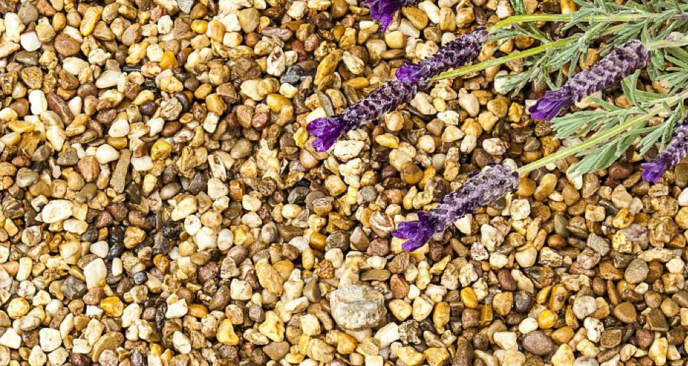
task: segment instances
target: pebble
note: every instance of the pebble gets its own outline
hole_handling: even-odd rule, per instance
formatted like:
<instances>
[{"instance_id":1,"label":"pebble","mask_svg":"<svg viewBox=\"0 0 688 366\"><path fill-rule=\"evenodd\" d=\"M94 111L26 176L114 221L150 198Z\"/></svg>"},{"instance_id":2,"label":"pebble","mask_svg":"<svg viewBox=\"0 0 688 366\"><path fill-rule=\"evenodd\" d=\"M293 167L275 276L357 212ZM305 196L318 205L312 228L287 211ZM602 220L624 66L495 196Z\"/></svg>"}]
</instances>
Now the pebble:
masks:
<instances>
[{"instance_id":1,"label":"pebble","mask_svg":"<svg viewBox=\"0 0 688 366\"><path fill-rule=\"evenodd\" d=\"M386 313L383 294L368 287L357 285L348 285L333 292L330 298L330 306L332 310L332 315L335 321L340 326L346 329L353 329L369 328L378 324L378 323Z\"/></svg>"},{"instance_id":2,"label":"pebble","mask_svg":"<svg viewBox=\"0 0 688 366\"><path fill-rule=\"evenodd\" d=\"M32 52L38 50L42 44L38 37L36 32L30 31L32 32L26 32L21 35L20 39L20 43L23 49L29 52Z\"/></svg>"},{"instance_id":3,"label":"pebble","mask_svg":"<svg viewBox=\"0 0 688 366\"><path fill-rule=\"evenodd\" d=\"M99 258L88 263L84 268L84 275L86 279L87 289L95 288L103 286L107 275L107 268L103 259Z\"/></svg>"},{"instance_id":4,"label":"pebble","mask_svg":"<svg viewBox=\"0 0 688 366\"><path fill-rule=\"evenodd\" d=\"M105 144L98 147L95 154L96 158L100 164L106 164L114 161L118 159L120 155L116 149L110 145Z\"/></svg>"},{"instance_id":5,"label":"pebble","mask_svg":"<svg viewBox=\"0 0 688 366\"><path fill-rule=\"evenodd\" d=\"M44 328L39 331L39 337L41 349L45 352L50 352L58 348L62 343L62 338L59 330L50 328Z\"/></svg>"},{"instance_id":6,"label":"pebble","mask_svg":"<svg viewBox=\"0 0 688 366\"><path fill-rule=\"evenodd\" d=\"M544 332L538 331L534 331L529 333L523 338L522 343L525 350L533 354L541 356L545 356L551 354L554 350L554 344L551 339Z\"/></svg>"},{"instance_id":7,"label":"pebble","mask_svg":"<svg viewBox=\"0 0 688 366\"><path fill-rule=\"evenodd\" d=\"M72 216L73 203L71 201L63 200L53 200L43 207L41 214L43 222L50 224L62 221Z\"/></svg>"}]
</instances>

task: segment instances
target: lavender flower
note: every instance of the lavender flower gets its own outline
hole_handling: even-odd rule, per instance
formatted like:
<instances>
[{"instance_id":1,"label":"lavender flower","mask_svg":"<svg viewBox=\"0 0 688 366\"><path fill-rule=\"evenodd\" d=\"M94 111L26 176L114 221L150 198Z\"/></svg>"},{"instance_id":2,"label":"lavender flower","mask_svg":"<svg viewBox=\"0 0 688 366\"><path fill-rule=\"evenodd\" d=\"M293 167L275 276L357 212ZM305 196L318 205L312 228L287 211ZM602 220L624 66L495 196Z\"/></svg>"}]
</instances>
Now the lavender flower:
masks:
<instances>
[{"instance_id":1,"label":"lavender flower","mask_svg":"<svg viewBox=\"0 0 688 366\"><path fill-rule=\"evenodd\" d=\"M460 66L475 59L479 56L483 45L486 41L488 37L488 31L484 28L479 28L473 32L465 34L453 41L448 43L432 56L422 61L417 65L407 63L397 70L396 77L403 82L408 83L415 83L432 77L454 67Z\"/></svg>"},{"instance_id":2,"label":"lavender flower","mask_svg":"<svg viewBox=\"0 0 688 366\"><path fill-rule=\"evenodd\" d=\"M421 0L366 0L366 3L369 4L371 17L381 21L381 27L384 32L393 19L394 13L401 8L411 6L417 4Z\"/></svg>"},{"instance_id":3,"label":"lavender flower","mask_svg":"<svg viewBox=\"0 0 688 366\"><path fill-rule=\"evenodd\" d=\"M664 150L652 161L641 165L643 169L642 176L643 180L648 182L657 183L660 179L664 172L688 155L688 119L675 129L674 136Z\"/></svg>"},{"instance_id":4,"label":"lavender flower","mask_svg":"<svg viewBox=\"0 0 688 366\"><path fill-rule=\"evenodd\" d=\"M481 172L469 178L460 188L444 197L437 207L427 212L419 212L417 221L399 223L397 230L393 231L393 236L408 240L401 245L404 250L413 251L423 246L435 232L440 232L455 221L469 213L498 199L518 186L519 180L519 175L509 167L501 164L494 164Z\"/></svg>"},{"instance_id":5,"label":"lavender flower","mask_svg":"<svg viewBox=\"0 0 688 366\"><path fill-rule=\"evenodd\" d=\"M397 78L386 83L352 106L348 108L338 116L316 119L307 126L307 131L316 138L311 145L319 152L328 150L341 135L395 109L400 105L411 100L418 91L426 88L429 78L438 73L473 60L478 56L488 34L486 30L481 28L471 33L467 34L448 44L441 49L432 57L423 61L419 65L405 64L396 73ZM414 0L399 0L404 4L411 4Z\"/></svg>"},{"instance_id":6,"label":"lavender flower","mask_svg":"<svg viewBox=\"0 0 688 366\"><path fill-rule=\"evenodd\" d=\"M307 125L307 131L316 138L312 145L317 152L327 151L342 134L359 127L371 120L373 120L384 114L394 110L400 105L411 100L418 91L424 89L427 83L411 84L403 83L396 79L393 79L379 87L367 96L345 110L339 115L334 117L322 118L316 119Z\"/></svg>"},{"instance_id":7,"label":"lavender flower","mask_svg":"<svg viewBox=\"0 0 688 366\"><path fill-rule=\"evenodd\" d=\"M617 83L637 70L646 67L650 57L649 53L645 46L639 40L632 40L624 45L616 48L608 55L590 68L575 75L559 90L549 92L537 101L529 110L534 119L551 120L568 109L571 105L587 96Z\"/></svg>"}]
</instances>

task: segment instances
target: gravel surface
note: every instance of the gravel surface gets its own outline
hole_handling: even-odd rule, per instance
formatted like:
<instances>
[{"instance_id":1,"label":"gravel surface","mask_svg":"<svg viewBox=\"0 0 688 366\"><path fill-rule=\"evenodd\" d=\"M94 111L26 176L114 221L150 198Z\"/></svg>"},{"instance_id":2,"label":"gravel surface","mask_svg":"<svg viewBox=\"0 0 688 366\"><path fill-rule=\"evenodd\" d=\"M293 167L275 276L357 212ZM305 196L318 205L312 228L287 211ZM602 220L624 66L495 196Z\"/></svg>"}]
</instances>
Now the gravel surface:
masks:
<instances>
[{"instance_id":1,"label":"gravel surface","mask_svg":"<svg viewBox=\"0 0 688 366\"><path fill-rule=\"evenodd\" d=\"M458 35L514 15L508 0L427 0L401 11L384 34L370 17L366 6L353 0L160 0L148 1L0 0L0 366L118 366L266 365L339 366L544 366L683 365L688 317L688 292L685 288L686 231L688 227L688 164L680 163L654 186L640 180L639 155L632 151L608 169L576 178L562 173L577 160L574 156L521 177L516 192L463 218L415 252L405 252L391 233L399 222L415 219L417 210L428 209L481 168L497 161L520 166L578 141L557 141L548 123L532 120L525 111L545 90L535 85L516 95L507 94L500 76L524 68L520 61L435 84L404 107L349 133L328 152L315 152L305 127L309 122L341 111L393 76L400 65L425 59ZM484 60L531 47L535 40L519 37L501 44L489 42L479 58ZM528 12L569 13L576 9L572 1L523 0ZM629 104L619 89L610 89L602 97L621 107ZM546 24L542 30L556 35L561 26ZM642 88L662 90L662 86L641 80ZM573 109L596 108L585 99ZM583 67L599 57L593 49Z\"/></svg>"}]
</instances>

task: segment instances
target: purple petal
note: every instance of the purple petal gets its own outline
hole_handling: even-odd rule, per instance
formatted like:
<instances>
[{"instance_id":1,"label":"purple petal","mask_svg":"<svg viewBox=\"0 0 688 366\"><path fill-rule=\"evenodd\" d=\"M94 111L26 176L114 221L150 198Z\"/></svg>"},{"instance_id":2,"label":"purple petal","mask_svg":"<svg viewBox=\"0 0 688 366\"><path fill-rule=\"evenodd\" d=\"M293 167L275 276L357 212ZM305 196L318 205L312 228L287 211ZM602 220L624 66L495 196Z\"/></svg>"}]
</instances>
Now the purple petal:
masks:
<instances>
[{"instance_id":1,"label":"purple petal","mask_svg":"<svg viewBox=\"0 0 688 366\"><path fill-rule=\"evenodd\" d=\"M393 19L394 13L404 5L395 0L366 0L366 2L370 8L370 14L373 19L381 20L381 27L383 31L387 28Z\"/></svg>"},{"instance_id":2,"label":"purple petal","mask_svg":"<svg viewBox=\"0 0 688 366\"><path fill-rule=\"evenodd\" d=\"M661 161L656 160L654 161L642 164L641 166L643 170L642 173L642 179L647 182L657 183L661 178L668 167Z\"/></svg>"},{"instance_id":3,"label":"purple petal","mask_svg":"<svg viewBox=\"0 0 688 366\"><path fill-rule=\"evenodd\" d=\"M643 180L650 182L657 183L660 179L665 171L676 164L688 155L688 118L675 128L672 138L669 143L657 156L653 161L642 164L643 171L642 176Z\"/></svg>"},{"instance_id":4,"label":"purple petal","mask_svg":"<svg viewBox=\"0 0 688 366\"><path fill-rule=\"evenodd\" d=\"M433 224L429 215L424 212L418 212L419 219L415 221L404 222L399 224L397 229L392 234L393 236L408 240L402 244L402 249L409 251L414 251L422 247L430 238L434 234L436 225Z\"/></svg>"},{"instance_id":5,"label":"purple petal","mask_svg":"<svg viewBox=\"0 0 688 366\"><path fill-rule=\"evenodd\" d=\"M416 83L420 81L422 77L420 73L422 66L409 63L404 63L397 71L395 75L398 80L405 83Z\"/></svg>"},{"instance_id":6,"label":"purple petal","mask_svg":"<svg viewBox=\"0 0 688 366\"><path fill-rule=\"evenodd\" d=\"M337 140L343 131L344 125L337 117L329 117L327 118L320 118L315 120L308 124L306 128L309 134L316 137L312 144L313 148L318 152L323 152L328 150Z\"/></svg>"},{"instance_id":7,"label":"purple petal","mask_svg":"<svg viewBox=\"0 0 688 366\"><path fill-rule=\"evenodd\" d=\"M544 96L537 101L535 105L531 106L529 110L533 119L544 120L548 121L553 119L563 112L567 111L574 101L572 95L567 87L564 87L556 91L547 92Z\"/></svg>"}]
</instances>

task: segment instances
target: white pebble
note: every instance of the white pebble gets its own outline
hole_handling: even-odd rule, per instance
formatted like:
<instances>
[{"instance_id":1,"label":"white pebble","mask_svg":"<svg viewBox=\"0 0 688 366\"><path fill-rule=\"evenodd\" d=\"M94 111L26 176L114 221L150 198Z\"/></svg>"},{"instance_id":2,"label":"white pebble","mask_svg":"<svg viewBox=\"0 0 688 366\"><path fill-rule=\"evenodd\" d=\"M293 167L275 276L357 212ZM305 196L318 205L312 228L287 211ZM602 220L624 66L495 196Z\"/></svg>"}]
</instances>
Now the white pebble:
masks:
<instances>
[{"instance_id":1,"label":"white pebble","mask_svg":"<svg viewBox=\"0 0 688 366\"><path fill-rule=\"evenodd\" d=\"M46 352L50 352L56 349L61 345L62 341L61 336L59 330L51 328L44 328L39 331L40 345L42 350Z\"/></svg>"},{"instance_id":2,"label":"white pebble","mask_svg":"<svg viewBox=\"0 0 688 366\"><path fill-rule=\"evenodd\" d=\"M109 251L109 249L108 245L106 241L101 241L91 244L89 249L91 253L101 258L106 258Z\"/></svg>"},{"instance_id":3,"label":"white pebble","mask_svg":"<svg viewBox=\"0 0 688 366\"><path fill-rule=\"evenodd\" d=\"M24 50L31 52L37 50L41 47L41 43L35 31L23 33L20 37L20 43Z\"/></svg>"},{"instance_id":4,"label":"white pebble","mask_svg":"<svg viewBox=\"0 0 688 366\"><path fill-rule=\"evenodd\" d=\"M685 188L681 193L678 198L678 204L681 206L688 206L688 188Z\"/></svg>"},{"instance_id":5,"label":"white pebble","mask_svg":"<svg viewBox=\"0 0 688 366\"><path fill-rule=\"evenodd\" d=\"M107 268L102 258L98 258L88 263L84 268L84 275L86 279L88 289L100 287L102 281L104 285L104 281L107 275Z\"/></svg>"},{"instance_id":6,"label":"white pebble","mask_svg":"<svg viewBox=\"0 0 688 366\"><path fill-rule=\"evenodd\" d=\"M219 234L217 241L218 247L221 251L228 250L233 244L233 239L234 239L232 231L228 229L222 229Z\"/></svg>"},{"instance_id":7,"label":"white pebble","mask_svg":"<svg viewBox=\"0 0 688 366\"><path fill-rule=\"evenodd\" d=\"M115 148L107 144L103 144L97 148L95 156L100 164L106 164L110 162L114 161L118 159L120 154Z\"/></svg>"},{"instance_id":8,"label":"white pebble","mask_svg":"<svg viewBox=\"0 0 688 366\"><path fill-rule=\"evenodd\" d=\"M212 249L217 247L217 234L211 229L207 227L203 227L195 236L194 238L199 251L207 249Z\"/></svg>"},{"instance_id":9,"label":"white pebble","mask_svg":"<svg viewBox=\"0 0 688 366\"><path fill-rule=\"evenodd\" d=\"M528 318L524 319L519 325L519 331L523 334L527 334L538 329L538 323L536 319L528 317Z\"/></svg>"},{"instance_id":10,"label":"white pebble","mask_svg":"<svg viewBox=\"0 0 688 366\"><path fill-rule=\"evenodd\" d=\"M39 115L47 111L48 107L47 100L43 91L38 89L30 92L28 97L31 108L31 113L34 115Z\"/></svg>"},{"instance_id":11,"label":"white pebble","mask_svg":"<svg viewBox=\"0 0 688 366\"><path fill-rule=\"evenodd\" d=\"M66 219L72 216L72 211L73 203L67 200L55 200L48 203L43 209L41 213L42 218L43 222L49 224L61 221Z\"/></svg>"},{"instance_id":12,"label":"white pebble","mask_svg":"<svg viewBox=\"0 0 688 366\"><path fill-rule=\"evenodd\" d=\"M125 137L129 133L130 129L129 123L125 119L121 119L116 121L115 121L110 127L108 131L108 135L112 137Z\"/></svg>"},{"instance_id":13,"label":"white pebble","mask_svg":"<svg viewBox=\"0 0 688 366\"><path fill-rule=\"evenodd\" d=\"M133 166L136 171L147 171L152 169L153 168L153 164L152 160L150 156L145 156L136 158L135 157L131 158L131 162Z\"/></svg>"},{"instance_id":14,"label":"white pebble","mask_svg":"<svg viewBox=\"0 0 688 366\"><path fill-rule=\"evenodd\" d=\"M11 41L16 43L20 42L20 36L25 27L19 17L16 13L6 13L5 16L5 33L7 37Z\"/></svg>"}]
</instances>

